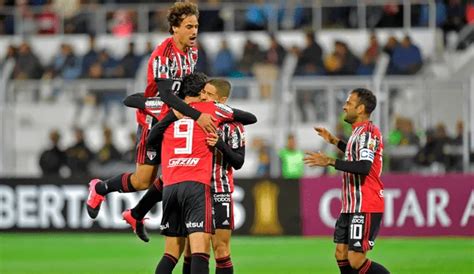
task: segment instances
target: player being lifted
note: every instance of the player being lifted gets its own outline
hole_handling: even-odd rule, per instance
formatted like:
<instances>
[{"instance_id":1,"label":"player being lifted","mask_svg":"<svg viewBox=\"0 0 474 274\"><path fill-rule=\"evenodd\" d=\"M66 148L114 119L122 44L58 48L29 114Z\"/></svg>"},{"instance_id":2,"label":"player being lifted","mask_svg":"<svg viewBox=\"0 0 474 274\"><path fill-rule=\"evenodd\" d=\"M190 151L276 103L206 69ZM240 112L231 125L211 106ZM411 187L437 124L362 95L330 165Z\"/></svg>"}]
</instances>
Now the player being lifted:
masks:
<instances>
[{"instance_id":1,"label":"player being lifted","mask_svg":"<svg viewBox=\"0 0 474 274\"><path fill-rule=\"evenodd\" d=\"M198 58L198 52L195 46L198 30L198 18L199 14L196 4L177 2L168 11L167 19L171 36L161 43L152 53L148 62L146 97L160 96L164 103L197 121L198 125L210 133L216 130L215 126L210 115L199 111L190 107L181 100L166 86L168 82L161 83L156 79L178 79L193 72ZM153 117L141 110L137 110L137 119L138 125L137 134L136 169L134 173L123 173L103 181L94 178L89 184L89 196L87 202L87 210L90 218L96 218L99 212L101 204L109 192L132 192L149 188L153 191L161 188L159 179L156 179L160 158L157 154L156 148L146 145L146 139L154 121ZM156 107L161 108L161 103ZM150 187L154 181L155 185Z\"/></svg>"},{"instance_id":2,"label":"player being lifted","mask_svg":"<svg viewBox=\"0 0 474 274\"><path fill-rule=\"evenodd\" d=\"M191 255L190 273L209 273L209 255L211 234L214 230L212 213L211 190L211 178L213 163L213 154L207 144L209 137L201 128L195 126L194 121L175 112L168 115L166 107L160 115L160 122L153 129L149 137L149 143L162 142L160 136L165 128L162 145L163 179L164 183L163 196L163 203L162 234L166 236L164 254L157 267L155 273L163 274L172 272L185 246L185 237L188 237ZM185 101L194 107L206 113L211 113L217 119L216 124L234 119L232 109L225 105L212 102L200 102L201 89L188 89L189 86L184 86ZM175 121L167 128L169 117ZM178 116L178 120L173 115ZM209 84L205 87L210 88Z\"/></svg>"},{"instance_id":3,"label":"player being lifted","mask_svg":"<svg viewBox=\"0 0 474 274\"><path fill-rule=\"evenodd\" d=\"M370 120L370 116L376 105L376 98L371 91L363 88L359 88L351 91L343 108L345 115L344 120L352 125L352 133L347 143L337 138L324 128L315 128L318 134L326 141L336 146L345 153L345 160L334 159L320 152L308 153L303 162L310 166L333 166L338 170L343 171L342 203L341 213L335 225L334 240L336 247L335 255L341 274L357 273L366 274L382 274L389 273L385 267L366 258L367 252L373 248L380 226L384 209L383 184L380 179L382 168L382 159L383 143L380 131Z\"/></svg>"},{"instance_id":4,"label":"player being lifted","mask_svg":"<svg viewBox=\"0 0 474 274\"><path fill-rule=\"evenodd\" d=\"M234 188L233 179L233 168L237 169L241 168L244 162L245 154L245 137L243 125L238 122L228 122L220 125L218 129L218 135L214 135L208 138L207 142L209 146L214 147L213 154L213 163L211 177L211 189L213 204L216 229L215 233L212 237L212 245L216 262L216 274L222 274L233 273L233 267L230 255L230 243L231 233L234 227L232 192ZM205 86L200 95L202 101L225 103L230 95L231 85L228 81L221 79L211 79ZM127 222L132 225L135 232L143 241L148 241L148 237L144 227L141 223L137 223L132 215L136 216L138 215L141 220L153 205L149 205L146 212L141 212L135 208L124 213L124 217ZM191 253L187 247L185 254L183 270L183 274L190 274ZM163 119L160 125L165 128L177 119L172 112ZM156 136L157 128L155 127L152 131L149 137L151 142L160 142Z\"/></svg>"}]
</instances>

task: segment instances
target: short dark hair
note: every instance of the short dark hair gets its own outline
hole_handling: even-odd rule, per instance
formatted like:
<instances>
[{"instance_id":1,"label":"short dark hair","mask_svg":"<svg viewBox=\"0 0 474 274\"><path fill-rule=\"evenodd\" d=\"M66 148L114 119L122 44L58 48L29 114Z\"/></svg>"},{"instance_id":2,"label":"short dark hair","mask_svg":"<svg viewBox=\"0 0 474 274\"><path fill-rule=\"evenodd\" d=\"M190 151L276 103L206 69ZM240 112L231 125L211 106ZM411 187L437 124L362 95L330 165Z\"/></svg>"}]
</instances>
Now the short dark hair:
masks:
<instances>
[{"instance_id":1,"label":"short dark hair","mask_svg":"<svg viewBox=\"0 0 474 274\"><path fill-rule=\"evenodd\" d=\"M231 83L228 81L224 79L212 79L208 81L208 85L209 84L215 87L217 91L217 93L220 98L225 97L230 97L231 87Z\"/></svg>"},{"instance_id":2,"label":"short dark hair","mask_svg":"<svg viewBox=\"0 0 474 274\"><path fill-rule=\"evenodd\" d=\"M194 97L198 97L206 84L208 80L207 76L203 73L197 72L184 76L182 81L182 85L179 93L180 93L183 98L187 96Z\"/></svg>"},{"instance_id":3,"label":"short dark hair","mask_svg":"<svg viewBox=\"0 0 474 274\"><path fill-rule=\"evenodd\" d=\"M365 107L365 112L370 115L372 113L376 106L377 102L375 95L370 90L363 88L357 88L353 90L352 89L351 93L355 93L358 96L360 104L363 104Z\"/></svg>"},{"instance_id":4,"label":"short dark hair","mask_svg":"<svg viewBox=\"0 0 474 274\"><path fill-rule=\"evenodd\" d=\"M173 35L173 27L179 27L182 22L186 17L194 15L198 18L199 17L199 13L197 5L193 3L187 2L176 2L173 6L169 8L167 16L167 18L169 25L169 33Z\"/></svg>"}]
</instances>

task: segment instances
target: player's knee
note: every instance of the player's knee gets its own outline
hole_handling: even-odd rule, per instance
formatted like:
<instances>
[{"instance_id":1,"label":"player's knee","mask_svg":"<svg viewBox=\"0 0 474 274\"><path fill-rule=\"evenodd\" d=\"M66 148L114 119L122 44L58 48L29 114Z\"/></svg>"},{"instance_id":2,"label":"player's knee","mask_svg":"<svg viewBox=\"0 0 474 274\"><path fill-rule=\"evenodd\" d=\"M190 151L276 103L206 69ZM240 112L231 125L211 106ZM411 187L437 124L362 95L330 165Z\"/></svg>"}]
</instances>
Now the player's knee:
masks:
<instances>
[{"instance_id":1,"label":"player's knee","mask_svg":"<svg viewBox=\"0 0 474 274\"><path fill-rule=\"evenodd\" d=\"M347 259L348 255L347 256L347 252L344 248L340 248L336 247L335 254L335 258L338 260L343 260Z\"/></svg>"},{"instance_id":2,"label":"player's knee","mask_svg":"<svg viewBox=\"0 0 474 274\"><path fill-rule=\"evenodd\" d=\"M349 254L348 259L350 264L353 269L359 269L365 261L366 260L365 255L362 254L364 253L355 253L353 254Z\"/></svg>"},{"instance_id":3,"label":"player's knee","mask_svg":"<svg viewBox=\"0 0 474 274\"><path fill-rule=\"evenodd\" d=\"M226 256L230 255L230 247L228 242L223 241L219 241L214 243L213 244L213 248L215 257L218 258L226 257Z\"/></svg>"},{"instance_id":4,"label":"player's knee","mask_svg":"<svg viewBox=\"0 0 474 274\"><path fill-rule=\"evenodd\" d=\"M144 190L148 188L151 185L152 181L150 178L150 176L144 176L143 174L135 173L131 176L131 180L133 187L137 190Z\"/></svg>"}]
</instances>

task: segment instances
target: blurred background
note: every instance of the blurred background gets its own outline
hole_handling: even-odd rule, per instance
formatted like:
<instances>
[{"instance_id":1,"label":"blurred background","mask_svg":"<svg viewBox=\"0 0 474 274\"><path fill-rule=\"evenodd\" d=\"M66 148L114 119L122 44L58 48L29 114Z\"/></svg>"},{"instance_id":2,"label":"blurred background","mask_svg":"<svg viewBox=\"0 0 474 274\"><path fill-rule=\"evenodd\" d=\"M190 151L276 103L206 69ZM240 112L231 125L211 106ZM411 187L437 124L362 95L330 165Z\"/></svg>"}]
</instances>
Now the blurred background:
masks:
<instances>
[{"instance_id":1,"label":"blurred background","mask_svg":"<svg viewBox=\"0 0 474 274\"><path fill-rule=\"evenodd\" d=\"M340 174L333 169L305 168L299 155L303 152L321 150L338 157L343 156L314 133L313 126L324 126L343 139L349 137L352 128L342 120L342 107L349 91L357 87L369 88L377 95L378 105L372 117L384 136L384 180L386 187L386 214L382 231L386 236L468 236L463 257L473 254L474 178L474 1L468 0L263 0L249 1L201 0L196 2L199 6L199 58L197 70L214 77L226 77L234 85L229 105L255 113L259 122L246 128L246 164L235 174L238 186L235 193L237 234L330 236L339 207ZM166 14L173 1L129 0L0 0L0 177L1 231L125 231L126 227L119 218L121 210L137 201L139 197L132 194L111 197L109 211L98 223L83 218L82 206L87 194L86 184L91 177L105 178L126 171L133 171L136 127L134 111L123 106L121 101L126 95L145 90L147 60L154 48L168 36ZM270 205L280 209L275 216L257 215ZM471 259L460 272L443 271L438 273L472 273L474 269ZM161 214L158 207L150 224L150 228L157 228ZM41 208L57 208L56 213ZM423 273L421 268L412 273Z\"/></svg>"}]
</instances>

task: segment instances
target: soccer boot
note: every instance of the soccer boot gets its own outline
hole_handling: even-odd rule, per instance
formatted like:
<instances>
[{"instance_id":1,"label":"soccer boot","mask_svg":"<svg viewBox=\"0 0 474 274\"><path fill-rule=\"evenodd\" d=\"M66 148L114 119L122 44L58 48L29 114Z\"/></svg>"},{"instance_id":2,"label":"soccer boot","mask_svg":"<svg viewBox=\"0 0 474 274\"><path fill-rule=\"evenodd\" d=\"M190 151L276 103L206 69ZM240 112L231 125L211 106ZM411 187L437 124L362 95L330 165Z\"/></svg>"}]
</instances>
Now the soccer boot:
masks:
<instances>
[{"instance_id":1,"label":"soccer boot","mask_svg":"<svg viewBox=\"0 0 474 274\"><path fill-rule=\"evenodd\" d=\"M87 205L87 210L88 214L92 219L96 218L99 212L101 204L105 199L105 197L97 193L95 189L96 185L102 181L98 179L94 179L90 181L89 186L89 194L86 205Z\"/></svg>"},{"instance_id":2,"label":"soccer boot","mask_svg":"<svg viewBox=\"0 0 474 274\"><path fill-rule=\"evenodd\" d=\"M128 209L122 213L123 218L132 228L134 232L141 240L145 242L149 242L149 238L146 230L144 224L144 220L138 220L133 217L130 209Z\"/></svg>"}]
</instances>

